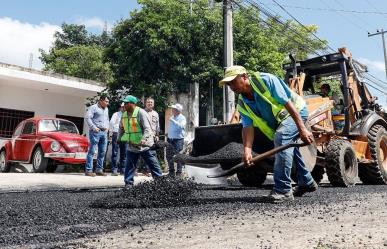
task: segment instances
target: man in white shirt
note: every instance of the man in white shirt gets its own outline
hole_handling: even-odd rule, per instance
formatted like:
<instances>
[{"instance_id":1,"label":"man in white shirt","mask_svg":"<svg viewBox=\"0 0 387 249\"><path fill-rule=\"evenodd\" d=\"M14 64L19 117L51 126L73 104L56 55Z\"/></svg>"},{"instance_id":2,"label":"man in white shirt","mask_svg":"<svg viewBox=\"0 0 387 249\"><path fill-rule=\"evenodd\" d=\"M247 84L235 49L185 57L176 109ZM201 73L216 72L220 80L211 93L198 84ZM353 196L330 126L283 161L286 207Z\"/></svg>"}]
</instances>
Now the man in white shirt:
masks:
<instances>
[{"instance_id":1,"label":"man in white shirt","mask_svg":"<svg viewBox=\"0 0 387 249\"><path fill-rule=\"evenodd\" d=\"M172 109L172 116L169 121L168 140L167 138L168 143L172 145L174 151L170 151L170 147L167 147L167 158L169 169L169 176L173 177L178 176L176 177L181 177L182 173L182 169L184 165L178 161L176 171L174 166L173 157L175 154L179 153L183 150L185 133L186 119L182 113L183 107L181 104L177 103L169 107L173 108Z\"/></svg>"},{"instance_id":2,"label":"man in white shirt","mask_svg":"<svg viewBox=\"0 0 387 249\"><path fill-rule=\"evenodd\" d=\"M112 172L112 176L117 176L120 174L124 174L125 165L126 153L126 143L122 143L118 141L117 142L119 127L121 120L122 114L124 110L124 103L122 103L119 111L114 113L111 118L109 125L109 130L111 135L112 141L112 155L111 160ZM118 160L118 152L119 154L119 163L117 166Z\"/></svg>"}]
</instances>

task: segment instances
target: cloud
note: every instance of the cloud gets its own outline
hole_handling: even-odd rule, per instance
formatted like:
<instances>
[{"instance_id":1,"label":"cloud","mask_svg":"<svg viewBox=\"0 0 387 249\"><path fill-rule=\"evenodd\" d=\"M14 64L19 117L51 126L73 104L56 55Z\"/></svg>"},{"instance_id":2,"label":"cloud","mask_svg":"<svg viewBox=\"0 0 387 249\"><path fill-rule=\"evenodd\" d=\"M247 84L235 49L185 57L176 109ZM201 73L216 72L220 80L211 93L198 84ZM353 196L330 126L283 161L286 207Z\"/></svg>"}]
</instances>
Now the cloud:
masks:
<instances>
[{"instance_id":1,"label":"cloud","mask_svg":"<svg viewBox=\"0 0 387 249\"><path fill-rule=\"evenodd\" d=\"M79 24L83 24L88 29L94 29L92 28L98 29L102 31L105 27L105 23L106 23L107 29L109 32L112 28L114 26L110 23L98 17L87 18L83 17L78 19L77 19L76 23Z\"/></svg>"},{"instance_id":2,"label":"cloud","mask_svg":"<svg viewBox=\"0 0 387 249\"><path fill-rule=\"evenodd\" d=\"M385 63L382 61L375 61L365 58L360 58L359 61L364 64L367 65L368 69L372 71L378 71L385 72Z\"/></svg>"},{"instance_id":3,"label":"cloud","mask_svg":"<svg viewBox=\"0 0 387 249\"><path fill-rule=\"evenodd\" d=\"M32 67L37 69L41 69L42 65L39 59L40 54L38 50L41 48L47 51L52 44L54 39L53 36L55 32L61 29L59 26L46 23L41 23L37 25L23 22L6 17L0 17L0 62L2 62L27 67L29 66L29 60L31 52L33 56Z\"/></svg>"}]
</instances>

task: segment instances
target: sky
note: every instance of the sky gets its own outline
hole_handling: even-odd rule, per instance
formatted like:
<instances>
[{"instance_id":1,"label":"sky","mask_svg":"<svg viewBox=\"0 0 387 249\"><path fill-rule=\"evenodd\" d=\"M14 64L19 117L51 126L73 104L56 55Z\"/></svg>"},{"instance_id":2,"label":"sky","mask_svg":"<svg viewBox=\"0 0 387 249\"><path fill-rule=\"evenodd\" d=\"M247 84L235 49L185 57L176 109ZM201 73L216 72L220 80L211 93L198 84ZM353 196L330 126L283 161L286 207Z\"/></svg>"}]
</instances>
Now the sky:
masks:
<instances>
[{"instance_id":1,"label":"sky","mask_svg":"<svg viewBox=\"0 0 387 249\"><path fill-rule=\"evenodd\" d=\"M42 48L47 51L52 44L54 32L60 30L60 25L65 22L85 25L90 32L100 33L106 24L109 30L120 20L130 17L130 12L141 7L136 0L69 0L63 1L41 0L5 0L1 2L0 15L0 62L14 64L28 67L32 53L32 68L41 69L42 65L38 58L40 54L38 49ZM319 27L317 37L328 40L329 46L335 49L345 46L349 48L355 58L366 64L371 74L387 83L386 77L382 41L381 35L369 37L367 32L373 33L383 28L387 30L387 1L382 0L259 0L253 0L273 13L280 15L284 20L292 18L278 6L276 2L286 9L292 16L305 25L314 24ZM370 88L372 92L378 96L381 104L386 105L386 96ZM387 87L383 88L387 93Z\"/></svg>"}]
</instances>

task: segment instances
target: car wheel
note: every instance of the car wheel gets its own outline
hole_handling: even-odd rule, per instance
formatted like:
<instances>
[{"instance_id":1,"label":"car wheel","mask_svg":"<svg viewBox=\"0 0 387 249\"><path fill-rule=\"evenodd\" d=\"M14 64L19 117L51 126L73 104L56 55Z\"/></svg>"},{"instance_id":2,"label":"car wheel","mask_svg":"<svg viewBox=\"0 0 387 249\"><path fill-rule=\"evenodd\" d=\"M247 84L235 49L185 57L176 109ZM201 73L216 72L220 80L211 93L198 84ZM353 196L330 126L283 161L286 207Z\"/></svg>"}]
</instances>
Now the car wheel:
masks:
<instances>
[{"instance_id":1,"label":"car wheel","mask_svg":"<svg viewBox=\"0 0 387 249\"><path fill-rule=\"evenodd\" d=\"M0 172L9 172L10 170L10 163L6 161L6 151L4 150L3 149L0 153Z\"/></svg>"},{"instance_id":2,"label":"car wheel","mask_svg":"<svg viewBox=\"0 0 387 249\"><path fill-rule=\"evenodd\" d=\"M37 147L34 152L32 158L32 163L33 171L36 173L41 173L45 171L47 167L48 163L48 158L45 158L42 150L41 147Z\"/></svg>"}]
</instances>

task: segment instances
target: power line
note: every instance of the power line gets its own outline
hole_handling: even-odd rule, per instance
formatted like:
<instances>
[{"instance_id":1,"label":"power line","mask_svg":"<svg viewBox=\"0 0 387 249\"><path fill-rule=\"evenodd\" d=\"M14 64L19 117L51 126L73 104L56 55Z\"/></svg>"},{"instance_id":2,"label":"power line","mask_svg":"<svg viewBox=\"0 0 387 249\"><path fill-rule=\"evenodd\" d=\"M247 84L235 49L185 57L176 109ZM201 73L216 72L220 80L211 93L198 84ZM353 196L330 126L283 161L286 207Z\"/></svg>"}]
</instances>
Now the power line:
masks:
<instances>
[{"instance_id":1,"label":"power line","mask_svg":"<svg viewBox=\"0 0 387 249\"><path fill-rule=\"evenodd\" d=\"M258 3L252 0L246 0L244 1L250 4L250 6L251 6L258 10L267 17L279 24L283 26L283 27L292 31L301 39L303 39L306 41L303 43L299 41L298 41L291 36L286 35L282 32L277 30L277 29L274 25L269 22L258 16L257 18L272 28L272 30L276 31L277 33L281 32L281 35L296 43L306 50L310 53L317 54L315 55L321 56L321 54L320 54L313 49L307 45L309 40L305 40L305 37L302 37L298 32L288 25L283 22L280 18L280 16L275 16L269 11L263 7L258 5ZM237 5L243 9L247 9L248 8L235 1L232 1Z\"/></svg>"},{"instance_id":2,"label":"power line","mask_svg":"<svg viewBox=\"0 0 387 249\"><path fill-rule=\"evenodd\" d=\"M374 5L368 0L365 0L371 7L377 11L378 11L378 8ZM386 19L387 16L387 13L383 13L383 15Z\"/></svg>"},{"instance_id":3,"label":"power line","mask_svg":"<svg viewBox=\"0 0 387 249\"><path fill-rule=\"evenodd\" d=\"M365 73L370 76L374 79L382 83L382 85L383 83L385 88L387 86L387 82L381 80L375 76L368 72Z\"/></svg>"},{"instance_id":4,"label":"power line","mask_svg":"<svg viewBox=\"0 0 387 249\"><path fill-rule=\"evenodd\" d=\"M369 23L369 22L358 15L356 14L358 13L352 13L352 16L353 14L360 23L360 21L362 22L366 25L372 28L374 28L374 26ZM342 7L345 7L342 3L337 0L332 0Z\"/></svg>"},{"instance_id":5,"label":"power line","mask_svg":"<svg viewBox=\"0 0 387 249\"><path fill-rule=\"evenodd\" d=\"M380 89L374 85L370 84L370 82L364 82L366 85L374 89L374 90L378 90L376 91L380 92L384 94L387 94L387 92L383 90Z\"/></svg>"},{"instance_id":6,"label":"power line","mask_svg":"<svg viewBox=\"0 0 387 249\"><path fill-rule=\"evenodd\" d=\"M307 31L309 31L307 27L299 21L291 14L281 5L275 0L271 0L275 3L286 13L294 20L300 25ZM323 42L323 40L321 40L318 36L313 33L312 34L313 36L321 42ZM331 47L328 45L327 45L329 49L330 49L334 52L336 51Z\"/></svg>"},{"instance_id":7,"label":"power line","mask_svg":"<svg viewBox=\"0 0 387 249\"><path fill-rule=\"evenodd\" d=\"M310 10L322 11L335 12L353 13L362 14L372 14L383 15L387 15L387 12L373 11L364 11L352 10L340 9L326 8L310 7L298 6L283 4L282 6L289 8L297 9Z\"/></svg>"}]
</instances>

